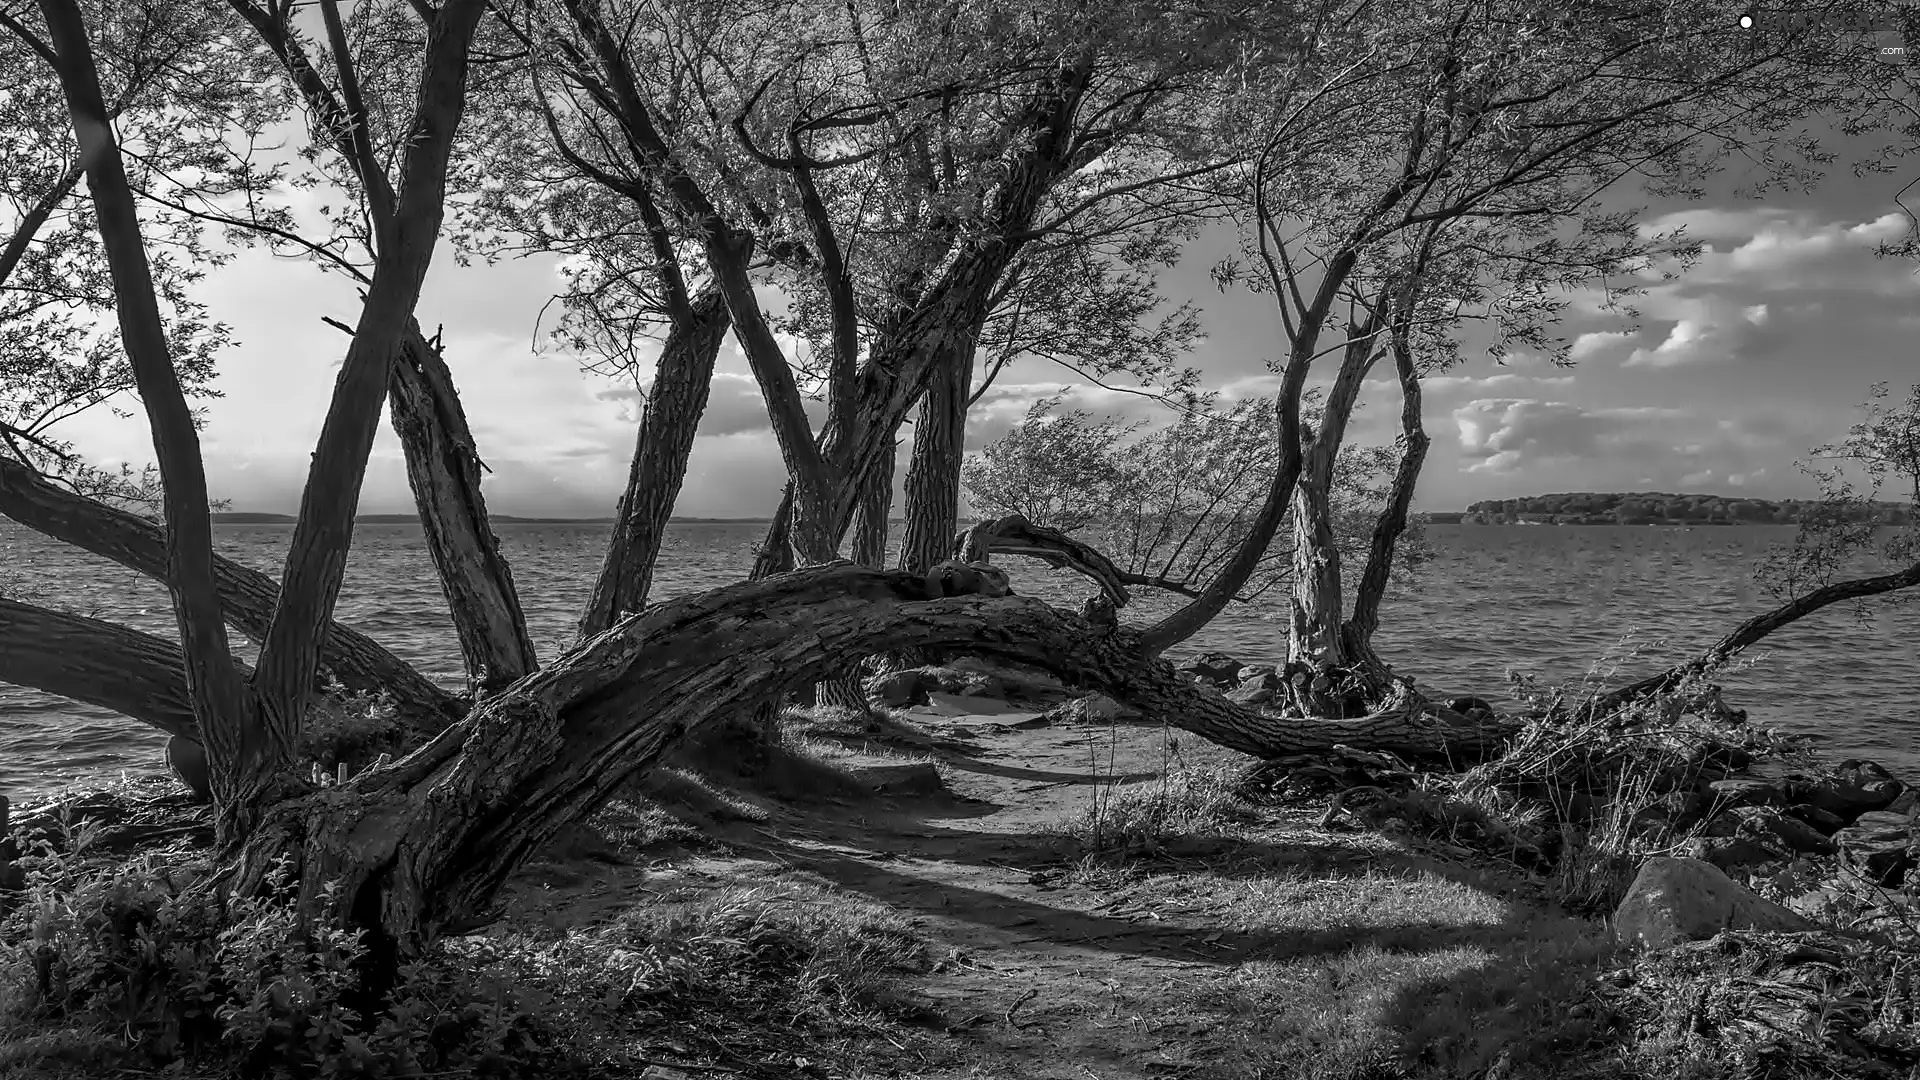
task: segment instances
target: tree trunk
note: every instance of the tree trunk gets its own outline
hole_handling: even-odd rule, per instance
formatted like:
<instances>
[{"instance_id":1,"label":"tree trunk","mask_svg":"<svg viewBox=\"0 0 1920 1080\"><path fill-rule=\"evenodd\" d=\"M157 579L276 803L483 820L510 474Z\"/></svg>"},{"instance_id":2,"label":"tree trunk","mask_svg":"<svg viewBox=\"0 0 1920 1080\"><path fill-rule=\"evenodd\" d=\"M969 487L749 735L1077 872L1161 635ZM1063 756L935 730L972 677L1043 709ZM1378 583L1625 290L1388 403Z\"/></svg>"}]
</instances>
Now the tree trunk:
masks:
<instances>
[{"instance_id":1,"label":"tree trunk","mask_svg":"<svg viewBox=\"0 0 1920 1080\"><path fill-rule=\"evenodd\" d=\"M964 347L943 358L930 379L915 426L912 455L905 486L906 510L905 534L898 564L901 569L922 574L953 556L952 541L957 531L961 473L964 456L967 404L973 356L972 347Z\"/></svg>"},{"instance_id":2,"label":"tree trunk","mask_svg":"<svg viewBox=\"0 0 1920 1080\"><path fill-rule=\"evenodd\" d=\"M182 668L197 723L218 756L211 775L215 792L226 805L252 804L265 796L279 770L294 754L287 729L264 719L231 657L213 563L211 518L200 446L193 418L174 369L135 205L104 99L81 11L75 0L42 0L41 7L85 170L115 296L121 340L146 412L163 485L162 504L166 524L167 580L181 639ZM224 843L241 836L251 816L223 811L218 826Z\"/></svg>"},{"instance_id":3,"label":"tree trunk","mask_svg":"<svg viewBox=\"0 0 1920 1080\"><path fill-rule=\"evenodd\" d=\"M1300 472L1292 501L1294 534L1292 591L1290 599L1289 658L1294 661L1345 667L1349 664L1341 631L1343 612L1342 562L1333 520L1333 485L1340 448L1363 381L1381 351L1376 339L1384 310L1384 294L1363 325L1349 326L1344 359L1326 401L1319 428L1303 448Z\"/></svg>"},{"instance_id":4,"label":"tree trunk","mask_svg":"<svg viewBox=\"0 0 1920 1080\"><path fill-rule=\"evenodd\" d=\"M353 778L342 788L282 803L250 841L235 871L241 889L260 889L276 858L293 857L304 905L416 949L447 925L486 912L505 880L563 826L602 805L632 773L649 768L691 732L823 676L847 654L902 645L943 648L1037 666L1109 693L1146 714L1230 747L1262 756L1322 751L1339 744L1426 757L1500 737L1505 728L1450 727L1404 710L1348 721L1280 719L1247 709L1180 676L1168 663L1142 655L1138 636L1124 629L1103 630L1029 597L930 599L922 576L839 564L812 568L655 604L494 698L408 757Z\"/></svg>"},{"instance_id":5,"label":"tree trunk","mask_svg":"<svg viewBox=\"0 0 1920 1080\"><path fill-rule=\"evenodd\" d=\"M694 298L689 319L672 327L664 344L641 419L626 488L619 501L614 529L601 569L579 624L579 637L583 639L605 631L620 618L645 607L659 549L682 485L697 429L708 400L716 356L730 324L725 300L711 285Z\"/></svg>"},{"instance_id":6,"label":"tree trunk","mask_svg":"<svg viewBox=\"0 0 1920 1080\"><path fill-rule=\"evenodd\" d=\"M392 215L374 214L379 242L372 279L323 424L291 538L276 609L262 646L254 681L280 742L292 742L304 717L318 655L338 597L351 541L354 515L396 352L409 327L442 225L451 148L464 110L469 45L485 6L484 0L448 0L432 11L414 118L402 142L401 187ZM357 95L359 88L344 84L341 93Z\"/></svg>"},{"instance_id":7,"label":"tree trunk","mask_svg":"<svg viewBox=\"0 0 1920 1080\"><path fill-rule=\"evenodd\" d=\"M1379 623L1379 608L1389 582L1399 537L1405 532L1412 500L1430 442L1423 425L1421 389L1410 346L1403 334L1396 334L1392 346L1397 376L1403 399L1401 454L1386 504L1376 521L1370 540L1367 562L1355 591L1352 611L1341 633L1348 653L1376 670L1385 670L1370 646Z\"/></svg>"},{"instance_id":8,"label":"tree trunk","mask_svg":"<svg viewBox=\"0 0 1920 1080\"><path fill-rule=\"evenodd\" d=\"M878 569L885 565L890 524L889 513L892 502L894 459L888 458L866 479L854 528L852 559L858 565ZM850 709L863 714L870 712L872 707L865 696L863 672L857 670L820 682L814 689L814 703ZM892 668L895 657L889 654L879 654L884 667Z\"/></svg>"},{"instance_id":9,"label":"tree trunk","mask_svg":"<svg viewBox=\"0 0 1920 1080\"><path fill-rule=\"evenodd\" d=\"M60 488L17 462L0 457L0 513L40 533L164 582L167 572L165 529L143 518ZM320 660L350 690L391 695L403 721L424 734L433 734L463 713L458 701L375 641L342 624L332 624ZM257 641L265 637L279 589L270 577L215 554L212 569L225 618L244 635Z\"/></svg>"},{"instance_id":10,"label":"tree trunk","mask_svg":"<svg viewBox=\"0 0 1920 1080\"><path fill-rule=\"evenodd\" d=\"M482 464L443 355L421 335L417 320L409 324L392 368L388 391L392 422L403 448L428 550L438 572L468 673L470 694L493 692L529 673L538 666L511 571L491 528L481 488Z\"/></svg>"},{"instance_id":11,"label":"tree trunk","mask_svg":"<svg viewBox=\"0 0 1920 1080\"><path fill-rule=\"evenodd\" d=\"M0 680L118 712L151 725L171 735L182 736L198 742L203 737L185 677L186 665L182 650L172 642L114 624L0 598Z\"/></svg>"},{"instance_id":12,"label":"tree trunk","mask_svg":"<svg viewBox=\"0 0 1920 1080\"><path fill-rule=\"evenodd\" d=\"M1584 715L1597 716L1612 712L1634 701L1676 687L1686 679L1718 665L1782 627L1835 603L1879 595L1920 585L1920 562L1896 572L1828 585L1746 620L1696 659L1598 697L1580 710Z\"/></svg>"}]
</instances>

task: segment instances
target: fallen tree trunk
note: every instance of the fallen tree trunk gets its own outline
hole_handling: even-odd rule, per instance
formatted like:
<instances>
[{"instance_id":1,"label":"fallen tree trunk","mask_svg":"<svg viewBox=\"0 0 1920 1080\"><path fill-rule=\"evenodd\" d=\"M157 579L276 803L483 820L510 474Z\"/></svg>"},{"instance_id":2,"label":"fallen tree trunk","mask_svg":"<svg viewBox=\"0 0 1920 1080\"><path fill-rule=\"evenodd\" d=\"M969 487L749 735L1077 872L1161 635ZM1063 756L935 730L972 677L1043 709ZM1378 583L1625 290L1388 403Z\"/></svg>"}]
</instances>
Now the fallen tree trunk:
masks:
<instances>
[{"instance_id":1,"label":"fallen tree trunk","mask_svg":"<svg viewBox=\"0 0 1920 1080\"><path fill-rule=\"evenodd\" d=\"M1675 688L1689 678L1714 668L1781 628L1830 605L1848 600L1865 598L1920 585L1920 562L1894 573L1830 584L1746 620L1697 658L1598 697L1581 709L1582 715L1595 716L1613 712L1630 703Z\"/></svg>"},{"instance_id":2,"label":"fallen tree trunk","mask_svg":"<svg viewBox=\"0 0 1920 1080\"><path fill-rule=\"evenodd\" d=\"M140 517L59 488L18 462L0 457L0 513L39 533L165 582L167 570L164 528ZM326 636L320 661L344 686L359 692L390 694L407 724L425 733L434 733L463 713L457 700L372 639L335 621ZM280 591L270 576L214 555L215 583L226 620L256 643L264 638Z\"/></svg>"},{"instance_id":3,"label":"fallen tree trunk","mask_svg":"<svg viewBox=\"0 0 1920 1080\"><path fill-rule=\"evenodd\" d=\"M1422 755L1485 744L1505 733L1497 728L1448 727L1409 710L1347 721L1282 719L1245 708L1184 678L1165 662L1145 657L1133 631L1099 628L1037 600L1019 597L930 599L923 575L871 570L840 561L665 602L627 618L481 706L410 755L331 788L277 805L247 844L233 879L243 890L262 887L275 860L291 854L300 870L302 902L403 946L423 944L446 926L486 911L506 878L565 825L604 803L627 777L652 766L689 733L823 677L851 656L902 647L935 647L1039 667L1108 693L1146 714L1235 749L1263 757L1321 751L1338 744Z\"/></svg>"}]
</instances>

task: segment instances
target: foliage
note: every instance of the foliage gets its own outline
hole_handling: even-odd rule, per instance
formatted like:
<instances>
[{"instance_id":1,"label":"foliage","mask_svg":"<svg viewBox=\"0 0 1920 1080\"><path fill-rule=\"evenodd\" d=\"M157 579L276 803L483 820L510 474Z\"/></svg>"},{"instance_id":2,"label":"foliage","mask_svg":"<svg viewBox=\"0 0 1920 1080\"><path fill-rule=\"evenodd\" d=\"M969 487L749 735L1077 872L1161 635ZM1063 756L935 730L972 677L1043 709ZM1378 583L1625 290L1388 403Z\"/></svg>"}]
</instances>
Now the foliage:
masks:
<instances>
[{"instance_id":1,"label":"foliage","mask_svg":"<svg viewBox=\"0 0 1920 1080\"><path fill-rule=\"evenodd\" d=\"M1786 601L1875 564L1902 566L1920 561L1920 383L1912 387L1907 398L1889 407L1887 383L1871 386L1868 399L1860 408L1862 415L1840 442L1813 447L1800 469L1819 484L1823 495L1800 520L1801 528L1791 544L1772 551L1756 570L1758 580L1770 593ZM1910 496L1906 504L1888 504L1877 497L1890 481ZM1884 603L1906 595L1898 592L1882 598Z\"/></svg>"},{"instance_id":2,"label":"foliage","mask_svg":"<svg viewBox=\"0 0 1920 1080\"><path fill-rule=\"evenodd\" d=\"M35 1044L16 1041L50 1031L85 1031L92 1045L55 1056L82 1052L97 1065L148 1066L177 1062L283 1077L379 1077L478 1069L500 1074L541 1075L556 1065L549 1047L564 1041L564 1029L540 1016L540 996L499 971L449 964L442 957L403 965L388 1007L372 1022L360 1013L360 975L367 951L358 934L311 922L277 898L229 898L224 907L198 869L169 866L170 857L151 855L101 866L84 861L84 842L75 854L27 856L28 888L0 930L0 1029L18 1056Z\"/></svg>"},{"instance_id":3,"label":"foliage","mask_svg":"<svg viewBox=\"0 0 1920 1080\"><path fill-rule=\"evenodd\" d=\"M1774 500L1698 494L1676 494L1656 492L1608 493L1583 492L1551 494L1481 501L1468 505L1464 521L1477 524L1496 524L1536 520L1551 524L1798 524L1841 510L1846 521L1868 524L1899 524L1909 519L1908 509L1898 504L1857 502L1838 509L1821 500Z\"/></svg>"},{"instance_id":4,"label":"foliage","mask_svg":"<svg viewBox=\"0 0 1920 1080\"><path fill-rule=\"evenodd\" d=\"M1246 536L1262 504L1264 484L1278 466L1277 419L1271 399L1244 398L1223 407L1212 394L1195 396L1173 424L1140 434L1145 422L1124 425L1114 417L1096 418L1086 410L1059 411L1061 396L1039 400L1008 434L969 458L961 474L971 504L984 514L1020 513L1032 522L1074 533L1115 560L1122 569L1180 587L1203 587ZM1335 523L1343 555L1364 556L1372 513L1385 499L1396 456L1390 447L1347 446L1336 461L1334 487ZM1277 540L1243 597L1250 600L1277 584L1289 571L1285 542ZM1417 563L1424 552L1416 537L1397 552L1402 569Z\"/></svg>"},{"instance_id":5,"label":"foliage","mask_svg":"<svg viewBox=\"0 0 1920 1080\"><path fill-rule=\"evenodd\" d=\"M0 31L0 158L0 450L83 494L138 508L157 506L158 482L151 467L88 463L58 431L63 422L102 405L129 416L119 405L133 389L133 374L112 319L116 303L90 197L82 182L76 144L56 74L19 33ZM146 199L141 211L155 286L178 376L189 397L215 397L214 360L232 342L230 331L190 294L195 283L232 256L180 200L213 197L258 182L248 146L283 113L278 100L261 88L261 51L231 37L221 17L159 0L86 5L107 101L126 155L130 184Z\"/></svg>"}]
</instances>

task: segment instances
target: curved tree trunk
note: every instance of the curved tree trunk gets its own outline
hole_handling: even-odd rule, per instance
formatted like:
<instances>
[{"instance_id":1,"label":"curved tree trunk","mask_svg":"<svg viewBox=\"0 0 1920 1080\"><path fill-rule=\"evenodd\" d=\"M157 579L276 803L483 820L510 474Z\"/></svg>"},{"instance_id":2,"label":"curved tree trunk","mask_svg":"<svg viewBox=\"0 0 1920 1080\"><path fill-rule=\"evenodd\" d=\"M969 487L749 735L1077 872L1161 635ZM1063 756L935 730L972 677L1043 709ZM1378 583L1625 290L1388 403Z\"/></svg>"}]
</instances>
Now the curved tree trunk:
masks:
<instances>
[{"instance_id":1,"label":"curved tree trunk","mask_svg":"<svg viewBox=\"0 0 1920 1080\"><path fill-rule=\"evenodd\" d=\"M165 529L147 520L58 487L17 462L0 457L0 514L47 536L164 582L167 574ZM328 630L320 662L351 690L391 695L404 722L427 735L438 731L464 712L457 700L371 638L337 622ZM257 641L266 635L279 589L270 577L215 554L213 561L214 576L225 618L244 635ZM12 680L0 670L0 679Z\"/></svg>"},{"instance_id":2,"label":"curved tree trunk","mask_svg":"<svg viewBox=\"0 0 1920 1080\"><path fill-rule=\"evenodd\" d=\"M619 619L645 607L660 546L683 483L694 439L708 400L716 356L730 324L725 300L711 285L693 299L688 319L672 327L664 344L641 419L627 484L618 504L617 518L603 563L579 623L579 637L583 639L605 631Z\"/></svg>"},{"instance_id":3,"label":"curved tree trunk","mask_svg":"<svg viewBox=\"0 0 1920 1080\"><path fill-rule=\"evenodd\" d=\"M281 803L250 841L236 870L240 888L259 889L276 859L294 858L304 906L371 929L402 947L419 947L447 925L485 912L510 874L566 824L602 805L631 773L649 768L687 734L831 672L845 654L898 646L937 647L1037 666L1109 693L1148 715L1248 754L1268 756L1324 750L1339 744L1427 756L1499 738L1505 729L1453 727L1402 710L1348 721L1282 719L1249 710L1180 676L1168 663L1142 655L1138 634L1098 627L1028 597L931 599L921 575L864 569L843 561L654 604L491 700L408 757L354 777L342 788Z\"/></svg>"},{"instance_id":4,"label":"curved tree trunk","mask_svg":"<svg viewBox=\"0 0 1920 1080\"><path fill-rule=\"evenodd\" d=\"M1584 715L1595 716L1612 712L1634 701L1676 687L1686 679L1722 663L1777 630L1832 604L1879 595L1920 585L1920 562L1896 572L1827 585L1744 621L1696 659L1598 697L1580 710Z\"/></svg>"},{"instance_id":5,"label":"curved tree trunk","mask_svg":"<svg viewBox=\"0 0 1920 1080\"><path fill-rule=\"evenodd\" d=\"M104 708L143 721L166 733L198 741L202 737L185 676L185 655L175 643L115 624L0 598L0 680Z\"/></svg>"},{"instance_id":6,"label":"curved tree trunk","mask_svg":"<svg viewBox=\"0 0 1920 1080\"><path fill-rule=\"evenodd\" d=\"M510 569L491 528L481 488L482 464L445 360L437 347L424 338L416 321L409 323L391 370L388 392L392 422L401 443L428 550L438 573L468 673L470 695L492 692L524 676L539 666Z\"/></svg>"}]
</instances>

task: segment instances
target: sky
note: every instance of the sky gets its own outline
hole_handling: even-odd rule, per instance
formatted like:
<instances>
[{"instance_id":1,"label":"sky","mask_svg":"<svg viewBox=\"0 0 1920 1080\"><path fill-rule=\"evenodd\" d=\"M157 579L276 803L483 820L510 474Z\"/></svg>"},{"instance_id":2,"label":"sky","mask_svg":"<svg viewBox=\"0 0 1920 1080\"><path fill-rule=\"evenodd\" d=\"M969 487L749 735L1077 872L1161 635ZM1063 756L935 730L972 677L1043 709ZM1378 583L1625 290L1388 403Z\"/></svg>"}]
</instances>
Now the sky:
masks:
<instances>
[{"instance_id":1,"label":"sky","mask_svg":"<svg viewBox=\"0 0 1920 1080\"><path fill-rule=\"evenodd\" d=\"M1472 347L1459 367L1425 382L1424 420L1432 441L1415 509L1449 511L1479 500L1568 491L1653 491L1791 498L1816 493L1794 464L1810 446L1842 437L1873 382L1892 382L1897 397L1920 377L1913 341L1920 328L1920 282L1912 265L1875 256L1876 244L1900 239L1908 224L1893 196L1909 178L1897 174L1854 177L1840 166L1816 191L1742 200L1731 193L1742 175L1721 177L1701 201L1648 204L1642 223L1653 230L1681 224L1708 246L1695 267L1674 282L1649 281L1637 332L1621 316L1598 311L1594 292L1575 294L1557 335L1572 343L1573 367L1562 369L1524 352L1497 364ZM460 267L443 244L418 311L423 327L443 330L446 354L489 474L483 491L494 514L566 517L609 517L625 481L641 398L633 384L588 374L541 342L536 320L560 282L552 259ZM208 275L199 294L234 329L202 436L211 493L238 510L294 513L346 340L321 317L354 322L359 304L350 281L254 250ZM676 513L704 517L764 517L777 503L784 476L763 405L742 354L728 339ZM1237 241L1230 231L1205 232L1161 281L1170 301L1193 299L1201 308L1206 336L1187 361L1226 399L1272 392L1282 333L1269 298L1215 287L1208 271ZM969 417L967 446L974 451L1006 433L1033 401L1079 382L1072 374L1039 360L1010 366ZM96 410L60 429L87 455L105 462L153 460L145 424ZM361 502L362 513L408 512L413 507L397 439L384 426L374 447ZM1384 364L1366 388L1348 436L1355 442L1389 442L1398 431L1400 400ZM1153 401L1082 386L1069 393L1069 406L1158 424L1174 415Z\"/></svg>"}]
</instances>

